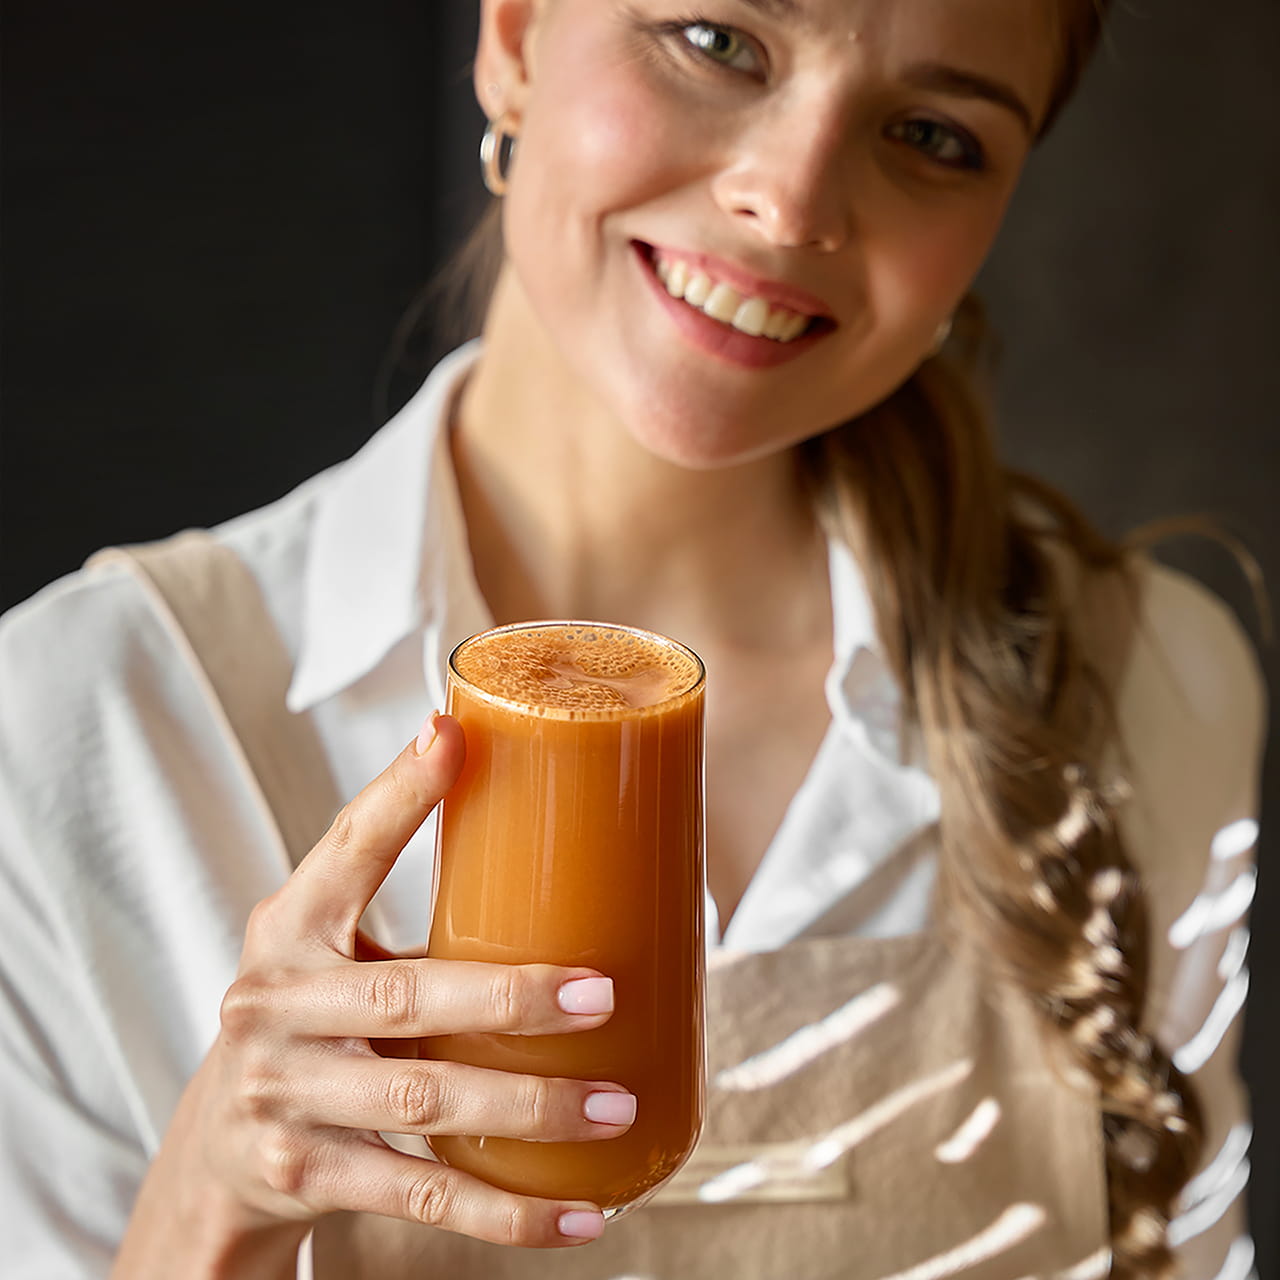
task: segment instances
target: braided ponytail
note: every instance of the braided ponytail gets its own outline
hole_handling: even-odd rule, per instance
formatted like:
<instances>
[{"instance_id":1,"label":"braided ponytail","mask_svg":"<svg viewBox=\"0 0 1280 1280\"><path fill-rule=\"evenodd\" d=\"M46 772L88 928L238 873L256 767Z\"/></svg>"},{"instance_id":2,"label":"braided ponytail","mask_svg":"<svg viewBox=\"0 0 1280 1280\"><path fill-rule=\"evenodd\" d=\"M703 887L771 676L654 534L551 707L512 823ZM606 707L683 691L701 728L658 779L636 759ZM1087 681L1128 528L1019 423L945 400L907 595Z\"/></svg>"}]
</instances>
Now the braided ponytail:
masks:
<instances>
[{"instance_id":1,"label":"braided ponytail","mask_svg":"<svg viewBox=\"0 0 1280 1280\"><path fill-rule=\"evenodd\" d=\"M1057 493L999 465L973 376L984 326L976 302L962 306L947 356L932 358L887 401L844 426L802 445L802 459L825 520L852 544L864 567L883 641L941 792L939 920L956 945L973 950L1022 988L1070 1049L1077 1072L1098 1090L1102 1107L1115 1277L1163 1277L1173 1272L1165 1228L1176 1196L1197 1165L1203 1129L1193 1089L1141 1026L1147 989L1148 932L1143 889L1131 867L1114 817L1124 789L1107 776L1105 754L1114 737L1105 673L1078 620L1090 592L1104 591L1120 609L1132 601L1124 551L1104 539Z\"/></svg>"}]
</instances>

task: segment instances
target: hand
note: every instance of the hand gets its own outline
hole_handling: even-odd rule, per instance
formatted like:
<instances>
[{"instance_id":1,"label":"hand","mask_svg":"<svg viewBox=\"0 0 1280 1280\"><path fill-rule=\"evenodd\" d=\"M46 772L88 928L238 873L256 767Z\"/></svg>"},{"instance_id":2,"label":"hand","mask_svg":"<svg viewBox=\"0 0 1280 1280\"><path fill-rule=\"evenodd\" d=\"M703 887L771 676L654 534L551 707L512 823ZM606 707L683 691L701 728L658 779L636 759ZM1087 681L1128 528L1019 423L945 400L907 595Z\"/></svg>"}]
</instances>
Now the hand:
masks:
<instances>
[{"instance_id":1,"label":"hand","mask_svg":"<svg viewBox=\"0 0 1280 1280\"><path fill-rule=\"evenodd\" d=\"M146 1182L116 1267L119 1275L197 1274L194 1255L183 1272L172 1248L242 1255L255 1239L282 1258L317 1217L336 1210L364 1211L407 1219L500 1243L547 1248L581 1243L600 1234L604 1219L587 1203L547 1201L509 1194L450 1167L396 1152L377 1133L474 1134L558 1141L608 1138L623 1132L634 1115L633 1097L615 1083L547 1079L442 1062L379 1056L370 1040L412 1040L431 1035L485 1032L546 1035L599 1027L612 1012L612 983L594 970L543 965L512 966L426 959L357 960L359 919L407 841L457 777L466 753L460 725L438 715L419 738L348 805L282 888L257 906L249 919L238 977L223 1000L220 1035L185 1094Z\"/></svg>"}]
</instances>

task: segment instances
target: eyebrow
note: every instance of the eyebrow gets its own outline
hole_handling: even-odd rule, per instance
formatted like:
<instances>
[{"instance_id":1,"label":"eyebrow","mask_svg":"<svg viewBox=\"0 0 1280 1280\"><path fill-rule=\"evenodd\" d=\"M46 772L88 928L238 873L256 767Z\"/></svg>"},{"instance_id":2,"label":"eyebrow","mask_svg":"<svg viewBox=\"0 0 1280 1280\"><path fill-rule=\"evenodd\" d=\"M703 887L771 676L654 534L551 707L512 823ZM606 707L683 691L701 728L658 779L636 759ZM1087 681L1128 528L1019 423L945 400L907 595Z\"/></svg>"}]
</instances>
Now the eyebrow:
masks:
<instances>
[{"instance_id":1,"label":"eyebrow","mask_svg":"<svg viewBox=\"0 0 1280 1280\"><path fill-rule=\"evenodd\" d=\"M806 6L803 0L740 0L741 4L762 14L765 18L781 24L788 24L795 28L823 34L823 28L811 8Z\"/></svg>"},{"instance_id":2,"label":"eyebrow","mask_svg":"<svg viewBox=\"0 0 1280 1280\"><path fill-rule=\"evenodd\" d=\"M797 0L742 0L746 5L776 18L783 17L793 19L800 19L806 16Z\"/></svg>"},{"instance_id":3,"label":"eyebrow","mask_svg":"<svg viewBox=\"0 0 1280 1280\"><path fill-rule=\"evenodd\" d=\"M1035 136L1036 128L1030 109L1014 89L1002 82L980 74L938 62L922 62L907 67L902 74L902 80L916 87L961 97L980 98L1004 107L1015 115L1030 136ZM774 0L763 0L770 4Z\"/></svg>"}]
</instances>

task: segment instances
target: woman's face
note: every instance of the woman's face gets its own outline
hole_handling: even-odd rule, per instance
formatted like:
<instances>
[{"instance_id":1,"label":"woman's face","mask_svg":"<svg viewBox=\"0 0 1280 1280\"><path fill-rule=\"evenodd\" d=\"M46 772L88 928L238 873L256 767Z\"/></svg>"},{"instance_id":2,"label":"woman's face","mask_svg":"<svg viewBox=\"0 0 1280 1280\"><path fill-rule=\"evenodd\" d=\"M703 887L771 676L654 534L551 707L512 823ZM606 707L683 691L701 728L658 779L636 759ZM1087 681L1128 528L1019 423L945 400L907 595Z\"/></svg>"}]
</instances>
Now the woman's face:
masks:
<instances>
[{"instance_id":1,"label":"woman's face","mask_svg":"<svg viewBox=\"0 0 1280 1280\"><path fill-rule=\"evenodd\" d=\"M877 403L910 375L972 280L997 230L1050 94L1056 70L1056 4L1024 0L699 0L489 0L476 80L496 84L519 134L504 211L508 260L533 316L570 367L648 450L687 467L714 467L756 458L813 435ZM506 63L493 51L506 41Z\"/></svg>"}]
</instances>

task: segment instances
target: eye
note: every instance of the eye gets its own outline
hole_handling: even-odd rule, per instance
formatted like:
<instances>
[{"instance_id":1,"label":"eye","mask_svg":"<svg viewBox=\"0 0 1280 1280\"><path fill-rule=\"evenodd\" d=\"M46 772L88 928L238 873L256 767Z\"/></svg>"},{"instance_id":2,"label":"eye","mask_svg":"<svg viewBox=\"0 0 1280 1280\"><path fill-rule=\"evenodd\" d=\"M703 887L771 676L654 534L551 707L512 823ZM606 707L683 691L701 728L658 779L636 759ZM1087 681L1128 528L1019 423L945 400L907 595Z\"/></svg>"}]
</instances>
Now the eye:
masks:
<instances>
[{"instance_id":1,"label":"eye","mask_svg":"<svg viewBox=\"0 0 1280 1280\"><path fill-rule=\"evenodd\" d=\"M924 117L917 117L893 125L886 131L889 137L915 149L931 159L945 166L958 169L979 170L985 168L985 156L981 145L967 132L938 120Z\"/></svg>"},{"instance_id":2,"label":"eye","mask_svg":"<svg viewBox=\"0 0 1280 1280\"><path fill-rule=\"evenodd\" d=\"M675 28L679 36L701 56L717 64L735 70L751 73L760 71L760 59L754 45L743 35L732 28L698 20L680 22Z\"/></svg>"}]
</instances>

